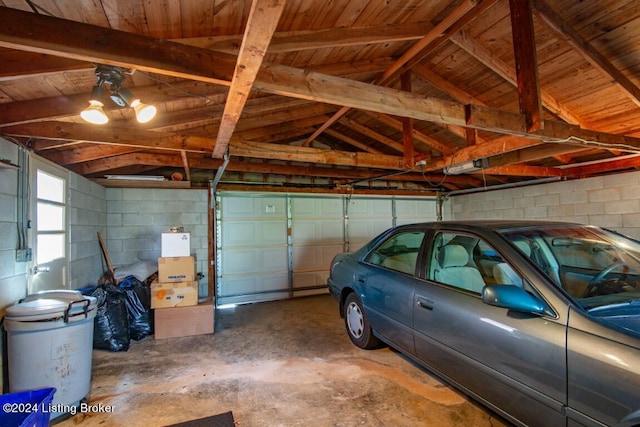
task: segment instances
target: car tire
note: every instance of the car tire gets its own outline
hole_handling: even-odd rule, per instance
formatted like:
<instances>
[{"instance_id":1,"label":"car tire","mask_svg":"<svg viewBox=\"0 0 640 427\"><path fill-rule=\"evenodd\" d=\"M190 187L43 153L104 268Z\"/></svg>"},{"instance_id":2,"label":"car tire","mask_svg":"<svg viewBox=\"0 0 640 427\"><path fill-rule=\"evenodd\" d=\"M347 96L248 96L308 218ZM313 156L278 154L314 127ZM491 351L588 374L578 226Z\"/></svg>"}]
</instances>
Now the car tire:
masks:
<instances>
[{"instance_id":1,"label":"car tire","mask_svg":"<svg viewBox=\"0 0 640 427\"><path fill-rule=\"evenodd\" d=\"M364 349L372 349L380 347L382 343L378 338L373 335L372 329L362 305L362 303L355 293L350 293L346 298L344 304L343 311L346 329L350 339L357 347Z\"/></svg>"}]
</instances>

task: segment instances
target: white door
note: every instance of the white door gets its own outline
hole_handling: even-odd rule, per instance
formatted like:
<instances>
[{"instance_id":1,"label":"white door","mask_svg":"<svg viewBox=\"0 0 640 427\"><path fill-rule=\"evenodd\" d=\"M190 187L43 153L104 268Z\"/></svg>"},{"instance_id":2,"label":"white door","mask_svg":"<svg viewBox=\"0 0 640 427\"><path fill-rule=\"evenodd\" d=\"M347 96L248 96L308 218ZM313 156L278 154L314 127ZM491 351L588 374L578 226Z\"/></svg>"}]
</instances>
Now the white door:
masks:
<instances>
[{"instance_id":1,"label":"white door","mask_svg":"<svg viewBox=\"0 0 640 427\"><path fill-rule=\"evenodd\" d=\"M30 246L33 250L30 268L29 293L45 290L58 289L68 289L68 247L68 171L48 162L31 157L30 170Z\"/></svg>"}]
</instances>

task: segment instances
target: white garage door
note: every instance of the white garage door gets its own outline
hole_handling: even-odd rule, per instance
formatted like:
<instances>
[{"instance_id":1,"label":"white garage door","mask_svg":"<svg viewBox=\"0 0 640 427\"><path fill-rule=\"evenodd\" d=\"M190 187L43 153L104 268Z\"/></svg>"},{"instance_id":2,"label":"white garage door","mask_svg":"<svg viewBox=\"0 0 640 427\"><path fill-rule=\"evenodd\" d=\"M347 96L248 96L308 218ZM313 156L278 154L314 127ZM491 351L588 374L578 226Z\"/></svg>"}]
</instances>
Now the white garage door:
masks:
<instances>
[{"instance_id":1,"label":"white garage door","mask_svg":"<svg viewBox=\"0 0 640 427\"><path fill-rule=\"evenodd\" d=\"M326 284L330 262L337 253L356 250L373 237L390 227L397 224L436 220L436 201L432 198L417 198L346 196L336 196L231 193L219 192L216 196L216 233L216 305L220 305L256 302L289 298L327 292Z\"/></svg>"}]
</instances>

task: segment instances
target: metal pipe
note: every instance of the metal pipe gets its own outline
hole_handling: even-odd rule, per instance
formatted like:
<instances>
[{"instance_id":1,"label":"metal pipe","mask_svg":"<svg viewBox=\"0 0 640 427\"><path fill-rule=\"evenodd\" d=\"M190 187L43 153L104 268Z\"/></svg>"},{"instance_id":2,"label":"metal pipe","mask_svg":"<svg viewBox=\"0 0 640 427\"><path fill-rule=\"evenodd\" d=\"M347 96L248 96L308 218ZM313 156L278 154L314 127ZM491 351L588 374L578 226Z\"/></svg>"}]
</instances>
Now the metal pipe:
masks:
<instances>
[{"instance_id":1,"label":"metal pipe","mask_svg":"<svg viewBox=\"0 0 640 427\"><path fill-rule=\"evenodd\" d=\"M544 178L532 180L513 183L501 184L489 187L474 188L461 190L457 190L449 192L444 194L444 197L449 197L449 196L465 194L502 189L513 188L527 185L531 185L540 184L558 181L562 179L562 177L550 177L548 178Z\"/></svg>"}]
</instances>

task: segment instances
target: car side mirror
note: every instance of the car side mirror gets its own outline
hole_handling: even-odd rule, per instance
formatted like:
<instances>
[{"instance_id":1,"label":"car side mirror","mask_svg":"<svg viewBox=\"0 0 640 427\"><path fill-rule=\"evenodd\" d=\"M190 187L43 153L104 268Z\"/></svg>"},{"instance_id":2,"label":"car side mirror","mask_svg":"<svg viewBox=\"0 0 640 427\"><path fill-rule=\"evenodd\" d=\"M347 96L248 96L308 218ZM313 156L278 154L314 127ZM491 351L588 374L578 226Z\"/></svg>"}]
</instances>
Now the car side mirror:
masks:
<instances>
[{"instance_id":1,"label":"car side mirror","mask_svg":"<svg viewBox=\"0 0 640 427\"><path fill-rule=\"evenodd\" d=\"M482 301L489 305L505 308L516 311L534 314L545 314L545 306L541 301L520 287L513 285L488 285L483 288L482 295Z\"/></svg>"}]
</instances>

